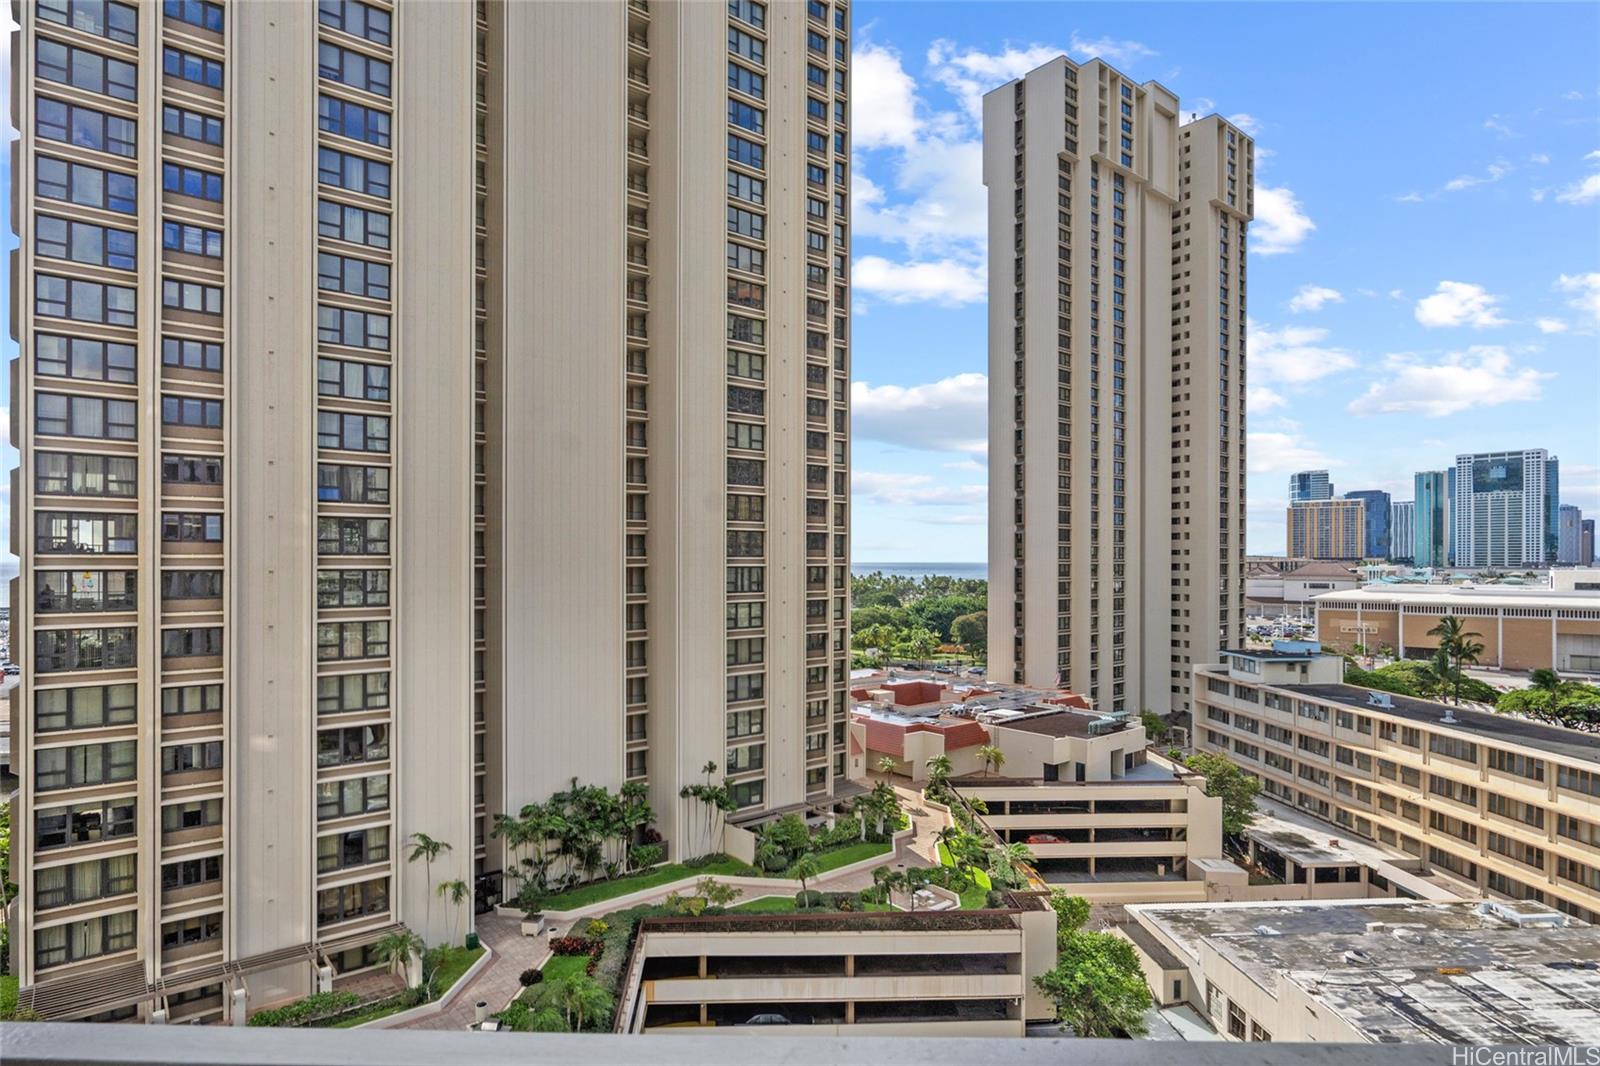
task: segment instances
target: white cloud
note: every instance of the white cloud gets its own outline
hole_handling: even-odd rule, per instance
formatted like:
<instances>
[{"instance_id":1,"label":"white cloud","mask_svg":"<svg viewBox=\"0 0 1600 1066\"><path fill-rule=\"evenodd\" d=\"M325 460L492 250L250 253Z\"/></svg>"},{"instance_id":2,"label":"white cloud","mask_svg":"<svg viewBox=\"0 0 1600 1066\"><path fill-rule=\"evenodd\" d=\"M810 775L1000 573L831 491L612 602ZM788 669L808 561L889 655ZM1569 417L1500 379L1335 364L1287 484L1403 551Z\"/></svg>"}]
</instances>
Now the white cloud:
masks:
<instances>
[{"instance_id":1,"label":"white cloud","mask_svg":"<svg viewBox=\"0 0 1600 1066\"><path fill-rule=\"evenodd\" d=\"M1587 161L1600 161L1600 149L1597 149L1586 154L1583 158Z\"/></svg>"},{"instance_id":2,"label":"white cloud","mask_svg":"<svg viewBox=\"0 0 1600 1066\"><path fill-rule=\"evenodd\" d=\"M1214 100L1208 97L1201 96L1183 99L1182 103L1188 105L1181 109L1179 117L1180 125L1197 120L1216 111L1216 105Z\"/></svg>"},{"instance_id":3,"label":"white cloud","mask_svg":"<svg viewBox=\"0 0 1600 1066\"><path fill-rule=\"evenodd\" d=\"M1464 175L1448 181L1443 187L1444 191L1458 191L1484 184L1491 184L1499 181L1516 169L1504 161L1498 161L1489 165L1483 175Z\"/></svg>"},{"instance_id":4,"label":"white cloud","mask_svg":"<svg viewBox=\"0 0 1600 1066\"><path fill-rule=\"evenodd\" d=\"M859 94L859 98L871 104L854 111L852 130L856 148L874 148L889 146L907 146L915 140L917 131L915 82L903 67L899 54L891 49L864 42L853 49L851 60L853 91Z\"/></svg>"},{"instance_id":5,"label":"white cloud","mask_svg":"<svg viewBox=\"0 0 1600 1066\"><path fill-rule=\"evenodd\" d=\"M1589 175L1578 182L1573 183L1556 194L1555 198L1558 202L1574 204L1586 204L1600 200L1600 173Z\"/></svg>"},{"instance_id":6,"label":"white cloud","mask_svg":"<svg viewBox=\"0 0 1600 1066\"><path fill-rule=\"evenodd\" d=\"M1487 328L1506 324L1497 307L1498 297L1490 294L1480 285L1447 280L1440 282L1435 293L1419 300L1415 308L1415 318L1422 325L1429 328L1467 326L1474 328Z\"/></svg>"},{"instance_id":7,"label":"white cloud","mask_svg":"<svg viewBox=\"0 0 1600 1066\"><path fill-rule=\"evenodd\" d=\"M1139 42L1128 40L1119 40L1106 36L1095 39L1081 38L1076 30L1072 32L1069 46L1070 54L1082 60L1099 58L1113 65L1127 65L1141 59L1153 57L1160 54Z\"/></svg>"},{"instance_id":8,"label":"white cloud","mask_svg":"<svg viewBox=\"0 0 1600 1066\"><path fill-rule=\"evenodd\" d=\"M1403 203L1420 203L1424 201L1424 197L1418 192L1412 191L1395 197L1396 202Z\"/></svg>"},{"instance_id":9,"label":"white cloud","mask_svg":"<svg viewBox=\"0 0 1600 1066\"><path fill-rule=\"evenodd\" d=\"M986 53L976 49L957 51L954 42L940 38L930 45L927 56L931 75L958 100L967 116L975 123L982 121L982 96L993 88L1019 77L1065 53L1066 49L1055 46L1033 44L1023 48L1007 45L1002 52Z\"/></svg>"},{"instance_id":10,"label":"white cloud","mask_svg":"<svg viewBox=\"0 0 1600 1066\"><path fill-rule=\"evenodd\" d=\"M953 306L984 300L986 293L986 273L982 266L950 260L896 263L879 256L863 256L853 262L855 290L880 297L894 304L927 301Z\"/></svg>"},{"instance_id":11,"label":"white cloud","mask_svg":"<svg viewBox=\"0 0 1600 1066\"><path fill-rule=\"evenodd\" d=\"M1342 465L1339 460L1324 453L1314 444L1294 432L1248 432L1247 437L1247 450L1249 474L1287 473L1309 469L1331 469Z\"/></svg>"},{"instance_id":12,"label":"white cloud","mask_svg":"<svg viewBox=\"0 0 1600 1066\"><path fill-rule=\"evenodd\" d=\"M876 385L857 380L852 385L852 426L855 437L915 448L978 455L987 451L987 377L984 373L968 372L918 386Z\"/></svg>"},{"instance_id":13,"label":"white cloud","mask_svg":"<svg viewBox=\"0 0 1600 1066\"><path fill-rule=\"evenodd\" d=\"M1252 377L1257 381L1273 382L1293 386L1301 386L1329 375L1352 368L1357 364L1354 356L1344 350L1323 345L1329 331L1323 328L1290 326L1278 329L1251 321L1247 325L1250 341L1249 364Z\"/></svg>"},{"instance_id":14,"label":"white cloud","mask_svg":"<svg viewBox=\"0 0 1600 1066\"><path fill-rule=\"evenodd\" d=\"M1550 163L1551 159L1550 155L1546 153L1535 153L1529 156L1529 162L1536 165L1546 165Z\"/></svg>"},{"instance_id":15,"label":"white cloud","mask_svg":"<svg viewBox=\"0 0 1600 1066\"><path fill-rule=\"evenodd\" d=\"M1278 407L1287 406L1287 400L1280 394L1263 386L1249 385L1246 394L1247 410L1254 413L1264 412Z\"/></svg>"},{"instance_id":16,"label":"white cloud","mask_svg":"<svg viewBox=\"0 0 1600 1066\"><path fill-rule=\"evenodd\" d=\"M1590 317L1596 325L1600 327L1600 272L1592 272L1584 274L1568 276L1563 274L1557 280L1556 289L1573 295L1568 302L1569 306Z\"/></svg>"},{"instance_id":17,"label":"white cloud","mask_svg":"<svg viewBox=\"0 0 1600 1066\"><path fill-rule=\"evenodd\" d=\"M889 506L956 506L984 505L987 499L987 487L982 484L939 485L931 475L886 473L856 469L852 471L851 484L853 501Z\"/></svg>"},{"instance_id":18,"label":"white cloud","mask_svg":"<svg viewBox=\"0 0 1600 1066\"><path fill-rule=\"evenodd\" d=\"M1344 302L1344 297L1338 290L1313 284L1307 284L1302 286L1289 302L1288 307L1290 311L1296 313L1317 311L1327 304Z\"/></svg>"},{"instance_id":19,"label":"white cloud","mask_svg":"<svg viewBox=\"0 0 1600 1066\"><path fill-rule=\"evenodd\" d=\"M854 168L854 227L857 235L905 244L912 251L947 251L957 245L972 251L982 249L987 227L987 201L982 179L982 153L980 140L935 137L917 141L905 149L895 164L894 190L897 203L888 203L887 191L868 178L859 159Z\"/></svg>"},{"instance_id":20,"label":"white cloud","mask_svg":"<svg viewBox=\"0 0 1600 1066\"><path fill-rule=\"evenodd\" d=\"M1515 137L1516 133L1495 114L1485 119L1482 125L1484 129L1495 133L1503 138Z\"/></svg>"},{"instance_id":21,"label":"white cloud","mask_svg":"<svg viewBox=\"0 0 1600 1066\"><path fill-rule=\"evenodd\" d=\"M1432 418L1445 417L1470 409L1539 399L1543 381L1554 375L1528 367L1517 367L1510 353L1501 346L1473 346L1463 352L1447 353L1439 362L1428 362L1407 353L1387 356L1382 380L1372 383L1365 394L1347 405L1350 413L1359 415L1413 413Z\"/></svg>"},{"instance_id":22,"label":"white cloud","mask_svg":"<svg viewBox=\"0 0 1600 1066\"><path fill-rule=\"evenodd\" d=\"M1254 223L1250 229L1251 249L1258 254L1274 255L1293 251L1316 227L1290 189L1283 187L1258 186L1254 198L1255 210Z\"/></svg>"},{"instance_id":23,"label":"white cloud","mask_svg":"<svg viewBox=\"0 0 1600 1066\"><path fill-rule=\"evenodd\" d=\"M1261 123L1257 118L1247 113L1237 113L1228 117L1228 121L1245 133L1253 137L1261 130Z\"/></svg>"},{"instance_id":24,"label":"white cloud","mask_svg":"<svg viewBox=\"0 0 1600 1066\"><path fill-rule=\"evenodd\" d=\"M1545 317L1536 319L1536 325L1541 333L1550 334L1564 333L1568 331L1568 324L1560 319Z\"/></svg>"}]
</instances>

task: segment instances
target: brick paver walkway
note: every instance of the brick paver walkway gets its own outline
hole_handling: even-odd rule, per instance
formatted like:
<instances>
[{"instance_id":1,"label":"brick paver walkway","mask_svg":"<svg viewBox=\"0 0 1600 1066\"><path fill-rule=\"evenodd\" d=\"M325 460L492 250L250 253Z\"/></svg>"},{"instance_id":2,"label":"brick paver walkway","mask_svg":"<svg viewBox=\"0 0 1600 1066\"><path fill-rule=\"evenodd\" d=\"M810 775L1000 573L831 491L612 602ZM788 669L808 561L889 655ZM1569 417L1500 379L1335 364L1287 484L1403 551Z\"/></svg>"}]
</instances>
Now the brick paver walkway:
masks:
<instances>
[{"instance_id":1,"label":"brick paver walkway","mask_svg":"<svg viewBox=\"0 0 1600 1066\"><path fill-rule=\"evenodd\" d=\"M481 939L494 953L490 963L458 996L449 1008L436 1014L424 1017L396 1028L435 1030L458 1030L468 1028L475 1021L475 1004L480 999L488 1001L491 1013L498 1012L521 990L519 976L524 970L540 964L549 954L546 937L524 937L521 932L519 919L504 917L491 913L477 916L476 929Z\"/></svg>"}]
</instances>

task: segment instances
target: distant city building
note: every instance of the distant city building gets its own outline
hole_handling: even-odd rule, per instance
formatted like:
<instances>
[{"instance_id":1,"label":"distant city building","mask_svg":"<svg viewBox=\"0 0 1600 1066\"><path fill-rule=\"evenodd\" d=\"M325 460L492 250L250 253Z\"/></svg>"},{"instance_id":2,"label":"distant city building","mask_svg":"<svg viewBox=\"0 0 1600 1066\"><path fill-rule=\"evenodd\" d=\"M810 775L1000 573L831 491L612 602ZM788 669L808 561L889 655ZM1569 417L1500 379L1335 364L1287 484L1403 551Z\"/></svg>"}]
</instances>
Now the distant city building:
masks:
<instances>
[{"instance_id":1,"label":"distant city building","mask_svg":"<svg viewBox=\"0 0 1600 1066\"><path fill-rule=\"evenodd\" d=\"M1390 494L1381 490L1360 490L1345 493L1344 498L1363 501L1364 507L1364 556L1371 559L1387 559L1391 557Z\"/></svg>"},{"instance_id":2,"label":"distant city building","mask_svg":"<svg viewBox=\"0 0 1600 1066\"><path fill-rule=\"evenodd\" d=\"M1415 501L1400 501L1391 504L1390 519L1390 551L1389 558L1394 561L1413 561L1415 553Z\"/></svg>"},{"instance_id":3,"label":"distant city building","mask_svg":"<svg viewBox=\"0 0 1600 1066\"><path fill-rule=\"evenodd\" d=\"M1581 523L1579 553L1579 565L1586 567L1593 567L1595 560L1595 547L1596 525L1595 519L1583 519Z\"/></svg>"},{"instance_id":4,"label":"distant city building","mask_svg":"<svg viewBox=\"0 0 1600 1066\"><path fill-rule=\"evenodd\" d=\"M1454 546L1453 564L1462 567L1490 567L1541 566L1556 562L1558 543L1558 460L1542 448L1458 455L1455 464L1451 535Z\"/></svg>"},{"instance_id":5,"label":"distant city building","mask_svg":"<svg viewBox=\"0 0 1600 1066\"><path fill-rule=\"evenodd\" d=\"M1451 538L1450 532L1451 518L1449 479L1445 471L1423 471L1414 476L1413 542L1412 559L1414 565L1421 568L1440 568L1449 565Z\"/></svg>"},{"instance_id":6,"label":"distant city building","mask_svg":"<svg viewBox=\"0 0 1600 1066\"><path fill-rule=\"evenodd\" d=\"M1287 533L1287 554L1319 560L1355 560L1365 556L1365 505L1363 501L1348 499L1318 499L1292 502L1288 510Z\"/></svg>"},{"instance_id":7,"label":"distant city building","mask_svg":"<svg viewBox=\"0 0 1600 1066\"><path fill-rule=\"evenodd\" d=\"M1291 474L1289 480L1289 501L1325 500L1333 498L1334 490L1327 470L1312 470Z\"/></svg>"},{"instance_id":8,"label":"distant city building","mask_svg":"<svg viewBox=\"0 0 1600 1066\"><path fill-rule=\"evenodd\" d=\"M1564 504L1559 506L1558 517L1558 543L1556 563L1575 565L1580 562L1581 552L1581 536L1583 524L1582 512L1577 506Z\"/></svg>"}]
</instances>

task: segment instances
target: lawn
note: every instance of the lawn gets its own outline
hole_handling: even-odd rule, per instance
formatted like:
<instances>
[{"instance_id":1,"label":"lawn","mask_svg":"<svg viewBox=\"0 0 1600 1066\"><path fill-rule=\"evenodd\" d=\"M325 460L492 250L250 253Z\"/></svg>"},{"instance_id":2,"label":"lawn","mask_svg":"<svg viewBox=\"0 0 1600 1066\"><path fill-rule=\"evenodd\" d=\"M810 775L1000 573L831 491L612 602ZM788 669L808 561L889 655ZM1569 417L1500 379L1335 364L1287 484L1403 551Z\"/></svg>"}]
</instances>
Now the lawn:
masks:
<instances>
[{"instance_id":1,"label":"lawn","mask_svg":"<svg viewBox=\"0 0 1600 1066\"><path fill-rule=\"evenodd\" d=\"M684 879L712 875L732 875L759 876L759 871L737 860L725 857L693 868L682 863L665 865L610 880L587 883L563 892L542 897L532 911L568 911L599 902Z\"/></svg>"},{"instance_id":2,"label":"lawn","mask_svg":"<svg viewBox=\"0 0 1600 1066\"><path fill-rule=\"evenodd\" d=\"M19 994L19 977L15 975L0 976L0 1019L7 1018L15 1011Z\"/></svg>"},{"instance_id":3,"label":"lawn","mask_svg":"<svg viewBox=\"0 0 1600 1066\"><path fill-rule=\"evenodd\" d=\"M444 947L433 950L441 953L433 987L437 998L443 996L486 951L482 946L470 950L463 947ZM402 1000L381 1002L356 1014L347 1016L329 1026L335 1028L349 1028L379 1019L411 1008Z\"/></svg>"},{"instance_id":4,"label":"lawn","mask_svg":"<svg viewBox=\"0 0 1600 1066\"><path fill-rule=\"evenodd\" d=\"M826 852L820 853L816 857L820 871L825 872L860 861L889 853L893 850L893 843L886 842L862 842L848 845Z\"/></svg>"},{"instance_id":5,"label":"lawn","mask_svg":"<svg viewBox=\"0 0 1600 1066\"><path fill-rule=\"evenodd\" d=\"M569 977L585 974L590 959L590 955L572 955L570 956L553 956L549 958L542 969L543 977L539 983L529 987L522 995L523 1000L531 1003L535 1000L540 989L544 986Z\"/></svg>"}]
</instances>

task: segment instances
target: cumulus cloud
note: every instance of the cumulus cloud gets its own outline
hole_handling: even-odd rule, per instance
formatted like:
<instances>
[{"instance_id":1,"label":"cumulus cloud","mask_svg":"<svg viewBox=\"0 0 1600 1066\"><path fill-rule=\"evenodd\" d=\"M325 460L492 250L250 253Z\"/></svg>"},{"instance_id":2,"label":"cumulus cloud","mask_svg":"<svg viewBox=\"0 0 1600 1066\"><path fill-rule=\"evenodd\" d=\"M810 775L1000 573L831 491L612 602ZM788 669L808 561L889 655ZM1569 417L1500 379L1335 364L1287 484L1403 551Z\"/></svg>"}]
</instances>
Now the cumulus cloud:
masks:
<instances>
[{"instance_id":1,"label":"cumulus cloud","mask_svg":"<svg viewBox=\"0 0 1600 1066\"><path fill-rule=\"evenodd\" d=\"M1139 42L1130 40L1119 40L1106 36L1094 39L1085 39L1075 30L1070 39L1070 54L1081 60L1099 58L1114 65L1128 65L1142 59L1153 57L1160 54Z\"/></svg>"},{"instance_id":2,"label":"cumulus cloud","mask_svg":"<svg viewBox=\"0 0 1600 1066\"><path fill-rule=\"evenodd\" d=\"M1569 306L1585 315L1598 326L1600 326L1600 271L1576 275L1561 275L1556 282L1556 288L1560 291L1570 294L1572 298L1568 301Z\"/></svg>"},{"instance_id":3,"label":"cumulus cloud","mask_svg":"<svg viewBox=\"0 0 1600 1066\"><path fill-rule=\"evenodd\" d=\"M1434 293L1418 301L1414 313L1416 320L1425 327L1432 328L1467 326L1477 329L1505 325L1507 320L1499 314L1498 297L1490 294L1480 285L1447 280L1440 282Z\"/></svg>"},{"instance_id":4,"label":"cumulus cloud","mask_svg":"<svg viewBox=\"0 0 1600 1066\"><path fill-rule=\"evenodd\" d=\"M969 372L916 386L876 385L857 380L852 385L852 426L855 437L926 450L978 454L987 453L987 377L984 373Z\"/></svg>"},{"instance_id":5,"label":"cumulus cloud","mask_svg":"<svg viewBox=\"0 0 1600 1066\"><path fill-rule=\"evenodd\" d=\"M1543 381L1554 375L1528 367L1518 367L1507 350L1499 346L1473 346L1462 352L1449 353L1434 362L1407 353L1387 356L1382 379L1371 384L1366 393L1347 405L1351 414L1415 413L1432 418L1445 417L1470 409L1539 399Z\"/></svg>"},{"instance_id":6,"label":"cumulus cloud","mask_svg":"<svg viewBox=\"0 0 1600 1066\"><path fill-rule=\"evenodd\" d=\"M1261 123L1257 118L1248 113L1238 113L1228 116L1228 121L1245 133L1253 137L1261 130Z\"/></svg>"},{"instance_id":7,"label":"cumulus cloud","mask_svg":"<svg viewBox=\"0 0 1600 1066\"><path fill-rule=\"evenodd\" d=\"M1248 411L1258 413L1287 405L1287 400L1280 394L1263 386L1251 385L1247 387L1246 398Z\"/></svg>"},{"instance_id":8,"label":"cumulus cloud","mask_svg":"<svg viewBox=\"0 0 1600 1066\"><path fill-rule=\"evenodd\" d=\"M1504 122L1499 115L1492 115L1485 119L1482 125L1484 129L1497 134L1503 138L1516 137L1515 131Z\"/></svg>"},{"instance_id":9,"label":"cumulus cloud","mask_svg":"<svg viewBox=\"0 0 1600 1066\"><path fill-rule=\"evenodd\" d=\"M1513 171L1514 167L1504 161L1498 161L1489 165L1483 174L1464 175L1448 181L1444 186L1444 191L1459 191L1480 185L1498 182Z\"/></svg>"},{"instance_id":10,"label":"cumulus cloud","mask_svg":"<svg viewBox=\"0 0 1600 1066\"><path fill-rule=\"evenodd\" d=\"M1254 222L1250 228L1251 249L1259 255L1272 255L1292 252L1316 227L1290 189L1283 187L1258 186L1255 192L1254 200L1255 210Z\"/></svg>"},{"instance_id":11,"label":"cumulus cloud","mask_svg":"<svg viewBox=\"0 0 1600 1066\"><path fill-rule=\"evenodd\" d=\"M1330 303L1344 303L1344 297L1338 290L1313 284L1307 284L1302 286L1289 302L1289 310L1294 313L1315 312Z\"/></svg>"},{"instance_id":12,"label":"cumulus cloud","mask_svg":"<svg viewBox=\"0 0 1600 1066\"><path fill-rule=\"evenodd\" d=\"M982 484L940 485L931 475L888 473L856 469L852 471L851 484L853 501L889 506L959 506L984 505L987 500L987 486Z\"/></svg>"},{"instance_id":13,"label":"cumulus cloud","mask_svg":"<svg viewBox=\"0 0 1600 1066\"><path fill-rule=\"evenodd\" d=\"M1066 52L1062 47L1037 44L1020 47L1009 45L999 52L989 53L976 49L960 50L951 40L939 39L930 44L927 59L931 75L958 100L964 112L974 123L981 122L983 95L1001 84L1021 76Z\"/></svg>"},{"instance_id":14,"label":"cumulus cloud","mask_svg":"<svg viewBox=\"0 0 1600 1066\"><path fill-rule=\"evenodd\" d=\"M851 60L853 91L870 104L855 111L852 117L854 141L857 148L875 148L887 146L907 146L915 141L918 131L916 87L914 79L904 69L899 54L892 49L864 42L853 49Z\"/></svg>"},{"instance_id":15,"label":"cumulus cloud","mask_svg":"<svg viewBox=\"0 0 1600 1066\"><path fill-rule=\"evenodd\" d=\"M1252 377L1255 381L1278 383L1290 386L1302 386L1326 376L1352 368L1356 365L1355 356L1342 349L1326 345L1328 330L1322 328L1291 326L1278 329L1252 321L1247 324L1250 339L1249 362Z\"/></svg>"},{"instance_id":16,"label":"cumulus cloud","mask_svg":"<svg viewBox=\"0 0 1600 1066\"><path fill-rule=\"evenodd\" d=\"M1275 432L1264 431L1247 433L1247 451L1249 474L1287 473L1309 469L1337 468L1341 464L1339 460L1324 453L1320 448L1297 433L1289 431Z\"/></svg>"},{"instance_id":17,"label":"cumulus cloud","mask_svg":"<svg viewBox=\"0 0 1600 1066\"><path fill-rule=\"evenodd\" d=\"M1536 325L1541 333L1550 334L1566 333L1569 328L1566 322L1560 319L1547 317L1541 317L1536 320Z\"/></svg>"},{"instance_id":18,"label":"cumulus cloud","mask_svg":"<svg viewBox=\"0 0 1600 1066\"><path fill-rule=\"evenodd\" d=\"M1554 198L1559 202L1580 205L1592 203L1600 199L1600 173L1589 175L1559 191Z\"/></svg>"},{"instance_id":19,"label":"cumulus cloud","mask_svg":"<svg viewBox=\"0 0 1600 1066\"><path fill-rule=\"evenodd\" d=\"M857 291L880 297L892 303L933 302L950 307L984 300L986 293L986 273L981 265L951 259L897 263L879 256L864 256L855 260L853 278Z\"/></svg>"}]
</instances>

